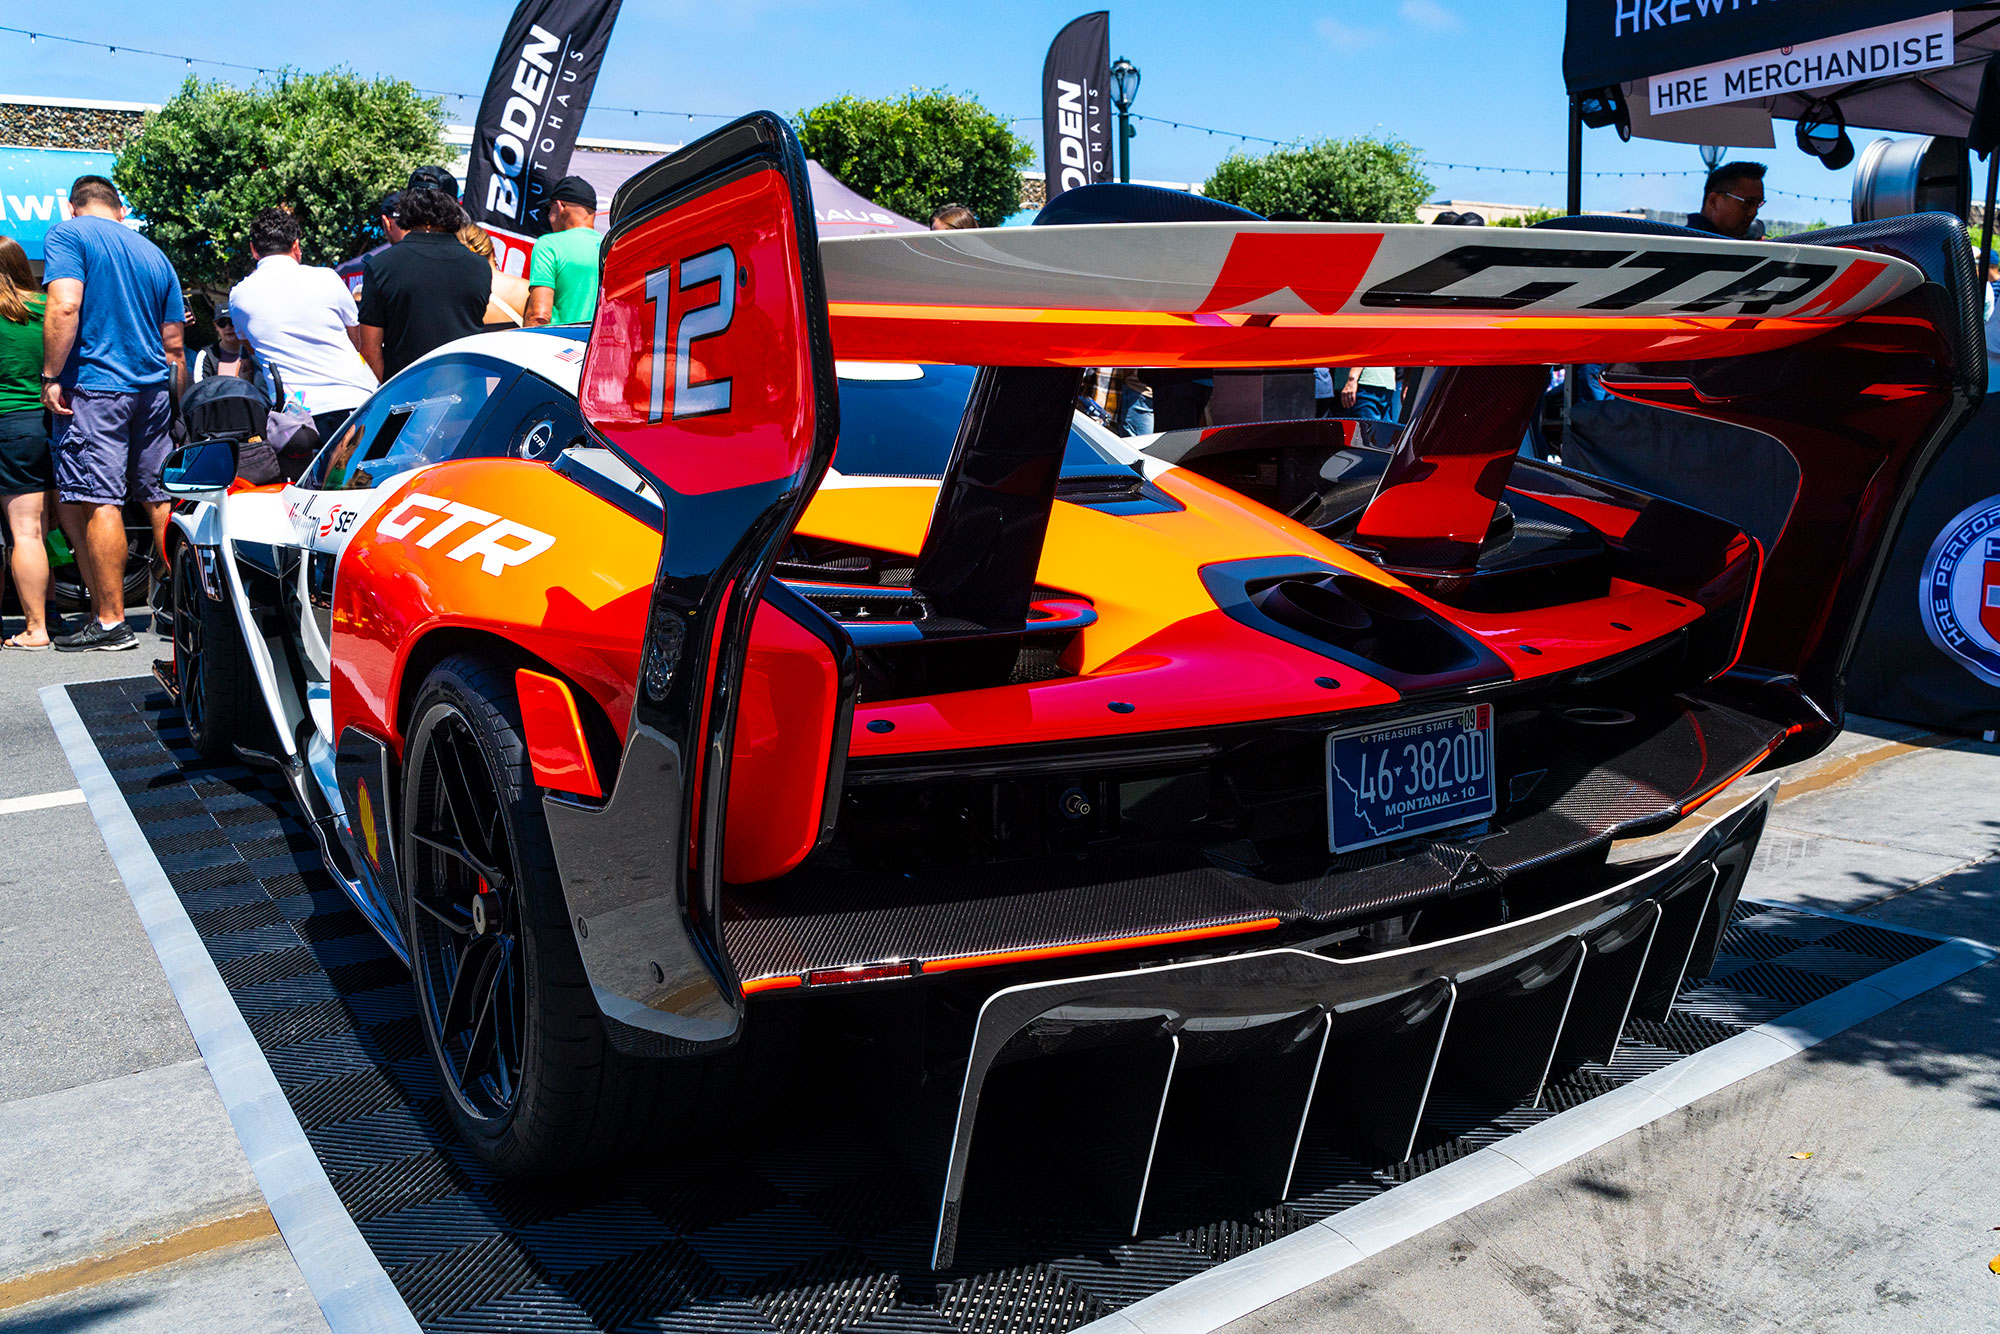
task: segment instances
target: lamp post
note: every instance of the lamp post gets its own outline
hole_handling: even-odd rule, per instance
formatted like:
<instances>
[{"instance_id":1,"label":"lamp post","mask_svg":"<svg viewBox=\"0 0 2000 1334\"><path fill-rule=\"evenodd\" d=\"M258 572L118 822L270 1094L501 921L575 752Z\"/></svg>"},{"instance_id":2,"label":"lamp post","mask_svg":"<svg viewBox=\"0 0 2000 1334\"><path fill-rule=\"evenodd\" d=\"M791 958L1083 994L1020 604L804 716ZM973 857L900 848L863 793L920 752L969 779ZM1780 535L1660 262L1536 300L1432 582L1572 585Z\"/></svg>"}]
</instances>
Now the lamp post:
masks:
<instances>
[{"instance_id":1,"label":"lamp post","mask_svg":"<svg viewBox=\"0 0 2000 1334\"><path fill-rule=\"evenodd\" d=\"M1110 72L1113 100L1119 116L1119 180L1129 183L1129 142L1137 130L1131 125L1129 114L1141 82L1141 71L1122 55L1113 64Z\"/></svg>"}]
</instances>

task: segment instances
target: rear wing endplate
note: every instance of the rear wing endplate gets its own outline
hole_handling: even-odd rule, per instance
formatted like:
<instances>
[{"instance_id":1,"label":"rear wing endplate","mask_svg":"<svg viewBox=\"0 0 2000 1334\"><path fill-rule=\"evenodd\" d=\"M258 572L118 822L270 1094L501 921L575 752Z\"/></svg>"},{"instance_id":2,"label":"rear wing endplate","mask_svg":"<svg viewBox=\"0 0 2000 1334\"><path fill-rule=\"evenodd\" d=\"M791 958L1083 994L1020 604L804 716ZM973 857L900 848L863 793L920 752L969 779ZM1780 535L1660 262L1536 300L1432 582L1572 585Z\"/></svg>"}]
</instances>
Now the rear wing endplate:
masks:
<instances>
[{"instance_id":1,"label":"rear wing endplate","mask_svg":"<svg viewBox=\"0 0 2000 1334\"><path fill-rule=\"evenodd\" d=\"M614 791L601 809L553 795L545 798L549 826L586 971L619 1046L679 1055L734 1041L744 1001L720 942L723 827L734 718L756 605L783 542L831 462L837 430L837 396L805 157L785 121L767 112L734 122L642 172L619 189L603 250L600 300L582 372L580 406L591 426L661 495L665 525L624 754Z\"/></svg>"}]
</instances>

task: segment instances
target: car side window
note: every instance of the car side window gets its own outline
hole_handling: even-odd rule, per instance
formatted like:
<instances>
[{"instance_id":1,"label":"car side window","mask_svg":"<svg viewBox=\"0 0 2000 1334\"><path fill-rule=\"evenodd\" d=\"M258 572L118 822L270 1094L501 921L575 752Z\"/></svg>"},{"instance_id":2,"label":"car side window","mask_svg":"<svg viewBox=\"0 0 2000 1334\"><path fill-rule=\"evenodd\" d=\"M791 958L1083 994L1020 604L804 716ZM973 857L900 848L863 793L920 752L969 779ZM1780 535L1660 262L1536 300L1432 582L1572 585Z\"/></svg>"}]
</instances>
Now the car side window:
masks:
<instances>
[{"instance_id":1,"label":"car side window","mask_svg":"<svg viewBox=\"0 0 2000 1334\"><path fill-rule=\"evenodd\" d=\"M484 438L475 432L489 405L520 375L519 369L485 357L466 356L425 363L391 379L349 422L314 462L299 484L310 489L347 490L371 488L400 472L451 459L506 451L479 447Z\"/></svg>"}]
</instances>

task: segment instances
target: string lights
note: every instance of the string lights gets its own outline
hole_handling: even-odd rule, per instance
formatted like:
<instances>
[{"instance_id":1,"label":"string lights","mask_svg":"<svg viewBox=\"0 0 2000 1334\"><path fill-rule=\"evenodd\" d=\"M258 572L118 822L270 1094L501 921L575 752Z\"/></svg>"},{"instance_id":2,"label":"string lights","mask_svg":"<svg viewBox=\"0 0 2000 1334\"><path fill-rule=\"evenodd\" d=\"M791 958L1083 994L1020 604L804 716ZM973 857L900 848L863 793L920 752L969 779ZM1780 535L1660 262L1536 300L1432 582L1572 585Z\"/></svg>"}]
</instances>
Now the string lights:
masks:
<instances>
[{"instance_id":1,"label":"string lights","mask_svg":"<svg viewBox=\"0 0 2000 1334\"><path fill-rule=\"evenodd\" d=\"M222 60L127 46L119 47L106 43L0 25L0 32L25 35L32 46L38 37L72 45L96 48L115 55L121 52L181 61L186 69L192 69L196 64L243 71L266 77L273 71L269 68ZM594 110L609 112L629 112L634 115L684 116L690 121L700 118L727 120L736 118L731 114L608 106L593 106ZM427 95L449 98L459 101L475 101L474 95L462 91L417 87L416 91Z\"/></svg>"},{"instance_id":2,"label":"string lights","mask_svg":"<svg viewBox=\"0 0 2000 1334\"><path fill-rule=\"evenodd\" d=\"M1132 112L1130 119L1182 130L1282 148L1299 147L1306 142L1305 136L1281 140ZM268 75L270 69L235 62L124 46L125 53L182 61L187 70L199 64ZM1441 169L1561 177L1567 176L1563 170L1457 163L1420 158L1420 165ZM595 105L593 111L684 118L691 123L698 119L731 120L732 114L666 109ZM122 49L111 44L1 25L0 32L25 35L32 46L40 36L59 42L104 50L114 56ZM1582 174L1595 178L1693 177L1706 175L1699 170L1659 170L1655 171L1589 171ZM1801 200L1838 204L1849 202L1841 198L1799 193L1767 186L1767 192ZM475 101L474 95L462 91L420 88L415 91L460 102ZM1040 116L1005 117L1009 125L1040 122Z\"/></svg>"}]
</instances>

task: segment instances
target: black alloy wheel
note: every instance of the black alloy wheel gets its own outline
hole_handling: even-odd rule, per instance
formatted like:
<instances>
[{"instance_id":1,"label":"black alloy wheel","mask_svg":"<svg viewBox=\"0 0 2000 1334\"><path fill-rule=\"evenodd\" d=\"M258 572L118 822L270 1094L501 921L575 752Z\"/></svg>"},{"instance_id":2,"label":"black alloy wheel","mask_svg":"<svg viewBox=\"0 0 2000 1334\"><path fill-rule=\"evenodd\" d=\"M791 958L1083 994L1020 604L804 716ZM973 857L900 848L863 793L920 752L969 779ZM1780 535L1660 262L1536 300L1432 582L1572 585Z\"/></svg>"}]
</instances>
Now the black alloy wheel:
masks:
<instances>
[{"instance_id":1,"label":"black alloy wheel","mask_svg":"<svg viewBox=\"0 0 2000 1334\"><path fill-rule=\"evenodd\" d=\"M270 725L260 717L262 696L242 633L228 604L208 598L202 585L201 554L191 543L178 543L167 587L172 608L174 680L192 747L208 761L223 762L233 758L238 743L262 744Z\"/></svg>"},{"instance_id":2,"label":"black alloy wheel","mask_svg":"<svg viewBox=\"0 0 2000 1334\"><path fill-rule=\"evenodd\" d=\"M206 676L203 670L204 627L199 605L203 598L198 567L199 557L192 548L182 547L171 577L171 598L173 605L173 657L174 677L182 710L191 738L200 738L207 720Z\"/></svg>"},{"instance_id":3,"label":"black alloy wheel","mask_svg":"<svg viewBox=\"0 0 2000 1334\"><path fill-rule=\"evenodd\" d=\"M524 1063L526 970L516 859L498 785L470 720L455 703L432 703L416 726L407 779L410 786L407 876L410 901L410 947L421 1015L444 1083L460 1117L491 1124L509 1119L522 1092Z\"/></svg>"},{"instance_id":4,"label":"black alloy wheel","mask_svg":"<svg viewBox=\"0 0 2000 1334\"><path fill-rule=\"evenodd\" d=\"M579 951L525 740L516 692L514 659L498 646L488 653L452 653L433 667L416 693L404 756L400 828L404 931L410 954L418 1014L454 1125L467 1144L489 1165L506 1176L548 1176L619 1154L740 1123L748 1044L721 1055L660 1060L626 1054L613 1047ZM755 1029L768 1040L780 1022Z\"/></svg>"}]
</instances>

